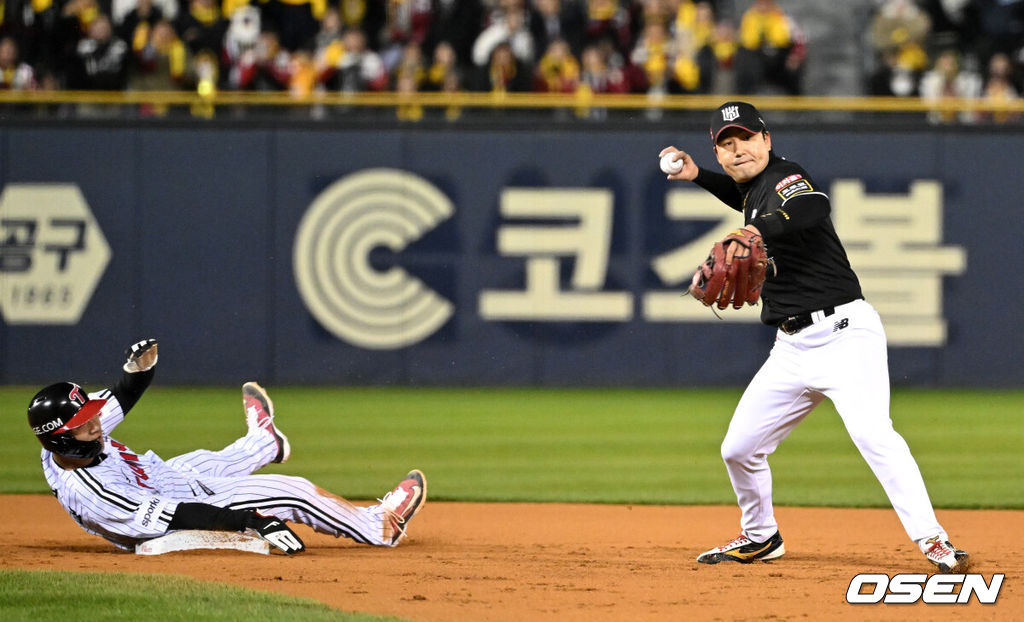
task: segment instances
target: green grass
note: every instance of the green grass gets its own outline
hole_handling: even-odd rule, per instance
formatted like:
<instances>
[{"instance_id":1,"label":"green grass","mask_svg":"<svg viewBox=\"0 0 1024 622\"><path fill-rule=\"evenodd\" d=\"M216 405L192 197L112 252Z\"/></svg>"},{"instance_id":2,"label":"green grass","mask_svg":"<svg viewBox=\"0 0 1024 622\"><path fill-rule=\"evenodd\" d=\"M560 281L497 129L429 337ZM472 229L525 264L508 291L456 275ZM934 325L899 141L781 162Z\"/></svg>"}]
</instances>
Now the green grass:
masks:
<instances>
[{"instance_id":1,"label":"green grass","mask_svg":"<svg viewBox=\"0 0 1024 622\"><path fill-rule=\"evenodd\" d=\"M576 502L673 504L733 504L735 500L719 455L719 445L741 390L497 389L329 388L270 387L280 424L291 440L294 455L287 464L268 467L267 471L302 475L339 494L359 501L381 496L411 467L422 468L428 476L432 500ZM892 412L896 427L909 442L937 508L1024 508L1024 472L1019 455L1024 443L1024 391L901 390L894 392ZM772 458L776 505L888 507L885 495L846 434L833 408L827 402L803 422ZM171 388L153 386L114 436L140 453L150 448L166 458L200 447L220 448L245 431L238 388ZM0 460L0 493L47 492L38 463L39 446L28 429L24 412L35 388L0 387L0 433L5 440Z\"/></svg>"},{"instance_id":2,"label":"green grass","mask_svg":"<svg viewBox=\"0 0 1024 622\"><path fill-rule=\"evenodd\" d=\"M262 620L278 622L367 622L397 619L335 611L315 600L277 595L246 589L204 582L180 576L40 571L0 570L0 619L9 622L36 622L40 620L89 620L93 622L136 620L159 620L163 622L228 622Z\"/></svg>"}]
</instances>

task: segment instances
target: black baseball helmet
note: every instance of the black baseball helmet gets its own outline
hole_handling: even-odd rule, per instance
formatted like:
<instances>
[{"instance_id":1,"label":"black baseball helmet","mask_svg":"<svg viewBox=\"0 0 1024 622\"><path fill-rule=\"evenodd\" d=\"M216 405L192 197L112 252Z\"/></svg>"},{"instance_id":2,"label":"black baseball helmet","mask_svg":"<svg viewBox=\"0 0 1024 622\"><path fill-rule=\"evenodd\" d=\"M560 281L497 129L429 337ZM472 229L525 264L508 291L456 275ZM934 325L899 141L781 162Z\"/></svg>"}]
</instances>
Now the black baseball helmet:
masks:
<instances>
[{"instance_id":1,"label":"black baseball helmet","mask_svg":"<svg viewBox=\"0 0 1024 622\"><path fill-rule=\"evenodd\" d=\"M103 449L103 440L81 441L74 438L72 431L88 422L102 410L107 400L90 400L83 387L71 382L60 382L46 387L38 392L32 400L28 409L28 421L36 436L47 450L65 457L88 459L95 458Z\"/></svg>"}]
</instances>

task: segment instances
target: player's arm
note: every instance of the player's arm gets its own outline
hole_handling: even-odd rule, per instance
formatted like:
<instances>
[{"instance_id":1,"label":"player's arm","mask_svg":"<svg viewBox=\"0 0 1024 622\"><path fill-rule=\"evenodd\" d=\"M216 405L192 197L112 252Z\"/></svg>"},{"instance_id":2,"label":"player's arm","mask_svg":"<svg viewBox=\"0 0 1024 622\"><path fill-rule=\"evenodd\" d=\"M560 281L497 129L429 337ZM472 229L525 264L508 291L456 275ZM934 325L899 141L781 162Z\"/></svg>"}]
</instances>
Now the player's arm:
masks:
<instances>
[{"instance_id":1,"label":"player's arm","mask_svg":"<svg viewBox=\"0 0 1024 622\"><path fill-rule=\"evenodd\" d=\"M695 179L692 181L709 192L721 201L736 211L743 211L743 197L732 178L727 175L700 168Z\"/></svg>"},{"instance_id":2,"label":"player's arm","mask_svg":"<svg viewBox=\"0 0 1024 622\"><path fill-rule=\"evenodd\" d=\"M261 538L288 554L298 553L305 550L304 543L283 521L275 517L262 515L252 510L238 510L201 503L179 503L168 526L168 530L199 530L232 531L240 532L251 529L257 532Z\"/></svg>"},{"instance_id":3,"label":"player's arm","mask_svg":"<svg viewBox=\"0 0 1024 622\"><path fill-rule=\"evenodd\" d=\"M123 413L127 413L137 402L150 384L155 374L154 368L158 359L158 342L154 339L147 339L131 345L125 352L126 360L123 366L124 373L117 383L111 388L111 392L121 406Z\"/></svg>"},{"instance_id":4,"label":"player's arm","mask_svg":"<svg viewBox=\"0 0 1024 622\"><path fill-rule=\"evenodd\" d=\"M751 222L760 232L766 242L781 236L787 235L809 227L829 217L831 210L830 199L825 193L817 189L816 184L801 171L785 175L774 183L775 193L773 198L780 206L756 217Z\"/></svg>"},{"instance_id":5,"label":"player's arm","mask_svg":"<svg viewBox=\"0 0 1024 622\"><path fill-rule=\"evenodd\" d=\"M727 175L711 171L698 167L689 154L671 145L660 150L659 159L671 154L680 166L679 171L668 175L668 179L673 180L691 181L705 189L734 210L743 211L743 198L733 180Z\"/></svg>"}]
</instances>

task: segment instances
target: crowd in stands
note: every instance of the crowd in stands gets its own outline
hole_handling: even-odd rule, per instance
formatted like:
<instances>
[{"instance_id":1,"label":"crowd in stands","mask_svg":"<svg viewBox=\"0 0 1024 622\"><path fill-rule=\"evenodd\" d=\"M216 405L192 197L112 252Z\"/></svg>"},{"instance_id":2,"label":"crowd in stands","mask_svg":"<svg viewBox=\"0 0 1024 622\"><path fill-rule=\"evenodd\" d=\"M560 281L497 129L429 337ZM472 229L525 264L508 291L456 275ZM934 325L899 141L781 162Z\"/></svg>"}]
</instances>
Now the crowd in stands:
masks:
<instances>
[{"instance_id":1,"label":"crowd in stands","mask_svg":"<svg viewBox=\"0 0 1024 622\"><path fill-rule=\"evenodd\" d=\"M635 93L799 93L806 45L801 30L775 0L757 0L740 15L719 15L722 4L732 9L732 1L647 0L0 0L0 86L11 89L280 90L302 95L316 90L367 91L463 91Z\"/></svg>"},{"instance_id":2,"label":"crowd in stands","mask_svg":"<svg viewBox=\"0 0 1024 622\"><path fill-rule=\"evenodd\" d=\"M1010 102L1018 99L1024 90L1024 0L880 0L871 22L869 37L875 67L869 78L867 94L883 96L920 97L929 102L937 102L945 98L971 98L995 102ZM932 122L950 122L1007 121L1015 116L1001 112L985 114L970 110L937 110L929 114Z\"/></svg>"},{"instance_id":3,"label":"crowd in stands","mask_svg":"<svg viewBox=\"0 0 1024 622\"><path fill-rule=\"evenodd\" d=\"M0 88L17 89L286 91L300 96L315 92L430 91L688 94L692 93L803 95L807 42L798 20L784 8L784 0L485 0L0 0ZM875 0L867 41L873 58L865 94L939 98L946 95L1014 99L1021 93L1024 57L1024 0Z\"/></svg>"}]
</instances>

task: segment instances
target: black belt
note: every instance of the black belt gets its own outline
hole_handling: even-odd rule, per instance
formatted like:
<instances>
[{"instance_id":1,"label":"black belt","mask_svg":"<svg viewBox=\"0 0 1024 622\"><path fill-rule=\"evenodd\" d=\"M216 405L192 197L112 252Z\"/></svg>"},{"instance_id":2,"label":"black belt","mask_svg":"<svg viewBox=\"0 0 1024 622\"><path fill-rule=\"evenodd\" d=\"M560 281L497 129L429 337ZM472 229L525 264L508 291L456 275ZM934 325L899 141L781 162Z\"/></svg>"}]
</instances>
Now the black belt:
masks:
<instances>
[{"instance_id":1,"label":"black belt","mask_svg":"<svg viewBox=\"0 0 1024 622\"><path fill-rule=\"evenodd\" d=\"M797 333L804 328L814 323L812 316L815 313L823 313L825 317L832 316L835 312L835 307L826 307L818 311L801 314L788 317L778 323L777 328L788 335L792 335Z\"/></svg>"}]
</instances>

